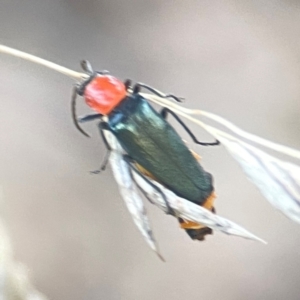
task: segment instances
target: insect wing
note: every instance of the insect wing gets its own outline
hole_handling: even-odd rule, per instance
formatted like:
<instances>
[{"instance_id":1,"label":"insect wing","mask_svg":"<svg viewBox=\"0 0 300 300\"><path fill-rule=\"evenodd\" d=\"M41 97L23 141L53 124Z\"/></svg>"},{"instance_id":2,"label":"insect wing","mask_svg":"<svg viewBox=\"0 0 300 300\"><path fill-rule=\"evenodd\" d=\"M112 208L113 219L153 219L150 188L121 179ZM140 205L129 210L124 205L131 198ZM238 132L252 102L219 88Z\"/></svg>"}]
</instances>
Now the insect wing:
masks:
<instances>
[{"instance_id":1,"label":"insect wing","mask_svg":"<svg viewBox=\"0 0 300 300\"><path fill-rule=\"evenodd\" d=\"M149 178L148 177L146 181L142 176L137 173L133 173L134 178L136 182L144 192L147 197L157 206L164 211L167 212L168 209L165 201L167 201L178 217L204 225L212 229L220 231L229 235L234 235L249 239L256 240L265 243L264 241L248 231L242 227L233 222L218 215L214 214L208 210L187 200L183 198L179 197L171 191L167 189L157 182ZM160 192L156 189L152 186L156 186L160 191ZM151 183L147 182L148 179ZM164 194L165 198L161 195Z\"/></svg>"},{"instance_id":2,"label":"insect wing","mask_svg":"<svg viewBox=\"0 0 300 300\"><path fill-rule=\"evenodd\" d=\"M271 204L282 212L288 217L296 222L300 223L300 168L294 164L285 162L278 159L244 142L237 140L230 140L222 137L218 137L222 143L241 166L249 178L259 189Z\"/></svg>"},{"instance_id":3,"label":"insect wing","mask_svg":"<svg viewBox=\"0 0 300 300\"><path fill-rule=\"evenodd\" d=\"M104 131L105 136L108 142L112 149L109 160L115 178L118 184L119 190L121 195L124 200L129 211L136 225L142 234L144 238L150 247L157 253L159 257L163 260L162 256L160 254L147 216L146 209L143 202L133 181L131 172L130 167L127 162L123 158L123 150L114 136L108 131Z\"/></svg>"}]
</instances>

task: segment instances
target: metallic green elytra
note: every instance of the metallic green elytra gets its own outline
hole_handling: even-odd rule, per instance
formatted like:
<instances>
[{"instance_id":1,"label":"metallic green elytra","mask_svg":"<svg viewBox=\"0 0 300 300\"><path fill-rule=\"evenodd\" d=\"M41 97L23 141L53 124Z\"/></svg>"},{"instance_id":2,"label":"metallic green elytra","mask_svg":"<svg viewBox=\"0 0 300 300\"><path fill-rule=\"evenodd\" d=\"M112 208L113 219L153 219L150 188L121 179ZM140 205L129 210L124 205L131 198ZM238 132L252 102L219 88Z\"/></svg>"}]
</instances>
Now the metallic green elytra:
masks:
<instances>
[{"instance_id":1,"label":"metallic green elytra","mask_svg":"<svg viewBox=\"0 0 300 300\"><path fill-rule=\"evenodd\" d=\"M212 183L212 176L203 169L174 128L163 118L161 114L157 113L141 95L137 94L133 94L125 98L109 115L108 128L114 134L125 151L131 158L156 178L161 183L176 194L199 205L203 205L207 199L211 196L214 189ZM195 229L189 228L185 229L189 236L193 239L203 240L205 235L213 232L208 226ZM184 223L183 219L179 219L180 223Z\"/></svg>"},{"instance_id":2,"label":"metallic green elytra","mask_svg":"<svg viewBox=\"0 0 300 300\"><path fill-rule=\"evenodd\" d=\"M156 112L142 96L137 94L127 97L110 113L109 118L108 125L111 131L116 137L124 149L130 157L148 171L164 185L178 195L200 205L210 196L213 190L212 181L212 176L204 170L191 153L181 138L171 125Z\"/></svg>"}]
</instances>

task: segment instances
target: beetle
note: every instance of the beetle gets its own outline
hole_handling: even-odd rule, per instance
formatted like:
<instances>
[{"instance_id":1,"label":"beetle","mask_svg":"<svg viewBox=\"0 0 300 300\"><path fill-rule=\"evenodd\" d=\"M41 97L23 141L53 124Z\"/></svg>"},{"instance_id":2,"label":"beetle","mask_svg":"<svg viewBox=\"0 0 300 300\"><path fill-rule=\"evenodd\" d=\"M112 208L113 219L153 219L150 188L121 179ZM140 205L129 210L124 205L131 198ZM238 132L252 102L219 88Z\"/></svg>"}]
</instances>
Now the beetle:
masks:
<instances>
[{"instance_id":1,"label":"beetle","mask_svg":"<svg viewBox=\"0 0 300 300\"><path fill-rule=\"evenodd\" d=\"M123 82L104 71L95 73L87 61L81 62L86 74L80 73L32 55L0 44L0 52L10 54L45 66L73 78L83 80L73 88L72 103L72 115L74 123L79 131L88 136L80 127L79 123L98 119L100 132L108 151L100 168L93 173L100 173L109 161L120 192L135 223L148 244L162 259L147 216L145 207L138 191L139 189L148 200L165 212L175 216L192 239L203 240L206 234L211 234L213 229L224 233L262 242L266 242L234 222L215 214L213 205L215 196L212 176L202 168L193 152L189 150L178 134L166 120L168 114L172 115L185 129L195 143L205 146L213 146L221 143L242 168L246 175L272 205L293 221L300 223L300 166L277 158L246 142L246 140L293 158L300 159L300 151L268 140L247 132L225 119L212 113L197 109L188 109L170 101L170 99L180 102L181 98L171 95L166 95L147 85L138 83L132 87L130 79ZM199 141L177 115L182 116L205 130L217 139L214 143L203 143ZM90 107L98 112L78 119L76 112L76 101L77 95L83 96ZM192 116L197 115L206 117L225 127L226 131L207 124ZM165 108L159 113L152 108L147 101L153 102ZM152 93L140 93L141 88L145 88Z\"/></svg>"},{"instance_id":2,"label":"beetle","mask_svg":"<svg viewBox=\"0 0 300 300\"><path fill-rule=\"evenodd\" d=\"M92 173L98 173L105 169L111 149L104 134L107 130L114 135L124 150L124 158L131 168L142 176L149 175L178 196L204 207L215 213L213 202L215 198L212 175L204 170L180 136L167 120L168 114L172 115L190 136L195 143L204 146L215 146L221 143L217 140L210 143L200 142L180 118L172 111L165 107L158 113L141 94L141 87L148 90L159 97L172 99L180 103L182 99L171 94L166 95L159 91L143 83L136 83L133 87L131 80L122 81L111 75L106 71L94 72L88 61L82 61L81 65L84 71L89 75L87 79L75 85L72 97L72 116L75 125L80 132L88 136L78 124L94 120L99 120L98 128L108 152L100 168ZM212 229L195 223L178 218L180 225L192 239L203 241L206 234L212 234ZM82 96L89 107L98 113L78 118L76 112L76 101L77 95ZM169 214L175 215L166 201Z\"/></svg>"}]
</instances>

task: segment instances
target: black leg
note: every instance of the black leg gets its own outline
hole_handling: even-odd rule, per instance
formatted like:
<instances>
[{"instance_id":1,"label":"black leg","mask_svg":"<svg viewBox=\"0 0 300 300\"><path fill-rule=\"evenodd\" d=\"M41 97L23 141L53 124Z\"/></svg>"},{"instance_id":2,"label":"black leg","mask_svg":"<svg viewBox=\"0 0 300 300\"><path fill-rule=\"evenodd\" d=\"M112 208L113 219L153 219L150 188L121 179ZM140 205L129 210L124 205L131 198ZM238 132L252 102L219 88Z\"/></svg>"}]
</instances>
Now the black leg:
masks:
<instances>
[{"instance_id":1,"label":"black leg","mask_svg":"<svg viewBox=\"0 0 300 300\"><path fill-rule=\"evenodd\" d=\"M166 214L170 214L171 215L176 216L176 214L172 208L169 204L167 200L165 195L160 188L156 186L145 176L138 170L134 164L134 160L128 155L123 155L124 160L127 162L131 170L135 172L140 176L162 196L166 205L167 210ZM150 199L149 198L139 185L137 184L138 187L149 201L149 202L153 204L152 200Z\"/></svg>"},{"instance_id":2,"label":"black leg","mask_svg":"<svg viewBox=\"0 0 300 300\"><path fill-rule=\"evenodd\" d=\"M104 134L104 130L109 130L107 125L108 124L104 122L100 122L99 125L100 134L104 143L104 144L106 147L107 151L103 160L99 168L93 171L90 171L91 174L99 174L106 169L106 167L108 163L110 154L112 150Z\"/></svg>"},{"instance_id":3,"label":"black leg","mask_svg":"<svg viewBox=\"0 0 300 300\"><path fill-rule=\"evenodd\" d=\"M106 168L108 163L111 152L112 151L107 150L107 151L103 160L99 168L95 170L89 172L92 174L100 174L103 170L104 172Z\"/></svg>"},{"instance_id":4,"label":"black leg","mask_svg":"<svg viewBox=\"0 0 300 300\"><path fill-rule=\"evenodd\" d=\"M148 90L154 94L162 98L171 98L176 101L179 102L183 102L184 98L178 97L172 94L165 94L154 88L143 83L137 83L134 88L133 91L133 93L139 93L142 87Z\"/></svg>"},{"instance_id":5,"label":"black leg","mask_svg":"<svg viewBox=\"0 0 300 300\"><path fill-rule=\"evenodd\" d=\"M174 112L167 108L163 108L160 113L164 119L168 119L167 118L168 113L170 113L186 131L190 136L195 143L204 146L215 146L220 144L221 143L217 140L214 142L210 143L206 143L198 141L194 134L191 131L185 124Z\"/></svg>"},{"instance_id":6,"label":"black leg","mask_svg":"<svg viewBox=\"0 0 300 300\"><path fill-rule=\"evenodd\" d=\"M97 113L95 114L91 114L80 117L77 118L78 123L83 123L93 121L99 119L104 115Z\"/></svg>"},{"instance_id":7,"label":"black leg","mask_svg":"<svg viewBox=\"0 0 300 300\"><path fill-rule=\"evenodd\" d=\"M107 123L103 121L101 122L100 122L98 126L99 126L100 134L105 145L108 151L112 151L112 150L104 134L104 130L109 131L111 131Z\"/></svg>"}]
</instances>

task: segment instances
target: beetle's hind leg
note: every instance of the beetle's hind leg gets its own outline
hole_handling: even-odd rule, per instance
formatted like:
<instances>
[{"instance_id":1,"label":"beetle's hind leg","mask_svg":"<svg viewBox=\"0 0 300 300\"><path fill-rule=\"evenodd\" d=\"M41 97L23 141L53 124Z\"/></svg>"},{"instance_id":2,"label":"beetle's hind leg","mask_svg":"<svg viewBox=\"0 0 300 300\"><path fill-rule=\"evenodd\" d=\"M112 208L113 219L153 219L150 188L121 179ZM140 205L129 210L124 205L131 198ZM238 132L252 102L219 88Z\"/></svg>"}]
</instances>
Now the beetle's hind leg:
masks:
<instances>
[{"instance_id":1,"label":"beetle's hind leg","mask_svg":"<svg viewBox=\"0 0 300 300\"><path fill-rule=\"evenodd\" d=\"M140 176L154 189L161 195L164 200L167 209L166 214L170 214L171 215L176 216L176 212L173 209L168 202L166 197L165 195L160 188L155 185L135 166L135 163L133 159L128 155L123 155L123 159L127 162L131 170L131 171L135 172ZM151 203L153 204L153 201L149 198L147 194L139 185L139 184L134 180L136 184L139 189L147 199Z\"/></svg>"},{"instance_id":2,"label":"beetle's hind leg","mask_svg":"<svg viewBox=\"0 0 300 300\"><path fill-rule=\"evenodd\" d=\"M175 119L185 130L190 136L195 143L204 146L216 146L220 144L221 143L217 140L214 142L210 143L202 142L198 141L198 140L192 132L180 118L171 110L165 107L165 108L162 109L160 113L164 119L167 119L168 114L171 114Z\"/></svg>"}]
</instances>

